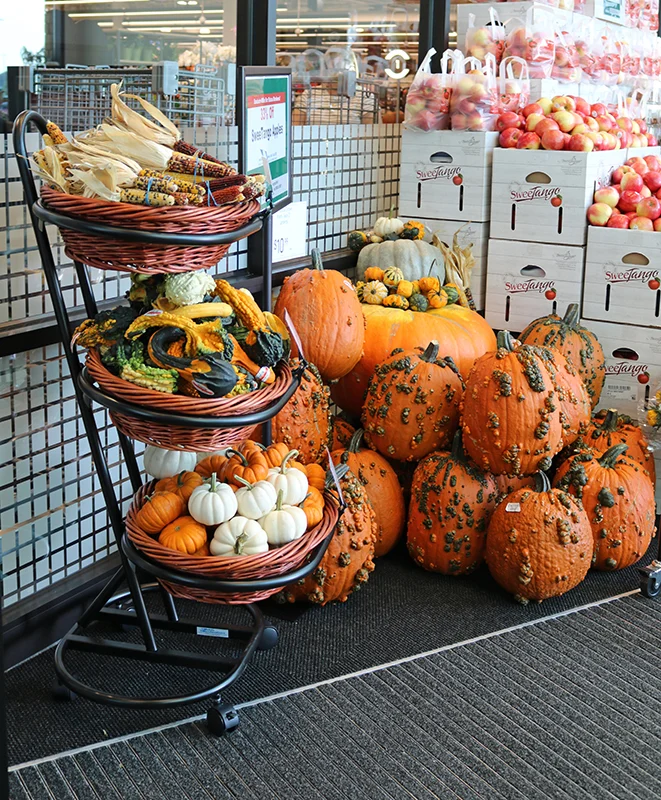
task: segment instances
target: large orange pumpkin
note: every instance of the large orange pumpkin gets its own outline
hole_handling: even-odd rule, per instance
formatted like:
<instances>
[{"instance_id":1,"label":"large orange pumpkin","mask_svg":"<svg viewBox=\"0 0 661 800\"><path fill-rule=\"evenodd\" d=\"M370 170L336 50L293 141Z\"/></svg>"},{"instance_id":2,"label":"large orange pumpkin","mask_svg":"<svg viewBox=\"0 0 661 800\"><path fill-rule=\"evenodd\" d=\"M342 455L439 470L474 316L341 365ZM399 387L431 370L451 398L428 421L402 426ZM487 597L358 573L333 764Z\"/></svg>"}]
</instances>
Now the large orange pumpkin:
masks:
<instances>
[{"instance_id":1,"label":"large orange pumpkin","mask_svg":"<svg viewBox=\"0 0 661 800\"><path fill-rule=\"evenodd\" d=\"M375 557L380 557L390 551L404 531L406 519L406 510L402 488L394 471L384 457L362 446L363 432L360 428L353 436L348 446L335 451L331 454L334 465L346 464L364 488L375 512L377 527L377 539L375 549Z\"/></svg>"},{"instance_id":2,"label":"large orange pumpkin","mask_svg":"<svg viewBox=\"0 0 661 800\"><path fill-rule=\"evenodd\" d=\"M584 579L590 567L594 548L592 533L586 512L575 498L560 489L552 489L545 473L536 473L536 487L520 489L511 494L497 506L491 518L488 529L485 556L490 572L498 584L524 604L531 600L539 601L566 593Z\"/></svg>"},{"instance_id":3,"label":"large orange pumpkin","mask_svg":"<svg viewBox=\"0 0 661 800\"><path fill-rule=\"evenodd\" d=\"M403 461L419 460L435 450L449 447L459 422L459 409L464 387L461 377L451 358L439 358L439 342L433 341L424 349L420 347L406 351L396 350L382 363L377 366L370 381L363 411L363 422L368 444L385 456Z\"/></svg>"},{"instance_id":4,"label":"large orange pumpkin","mask_svg":"<svg viewBox=\"0 0 661 800\"><path fill-rule=\"evenodd\" d=\"M557 389L560 417L563 434L563 444L567 445L575 441L581 434L585 433L591 417L591 404L585 384L572 363L559 350L552 350L552 361L547 360L546 364L552 375Z\"/></svg>"},{"instance_id":5,"label":"large orange pumpkin","mask_svg":"<svg viewBox=\"0 0 661 800\"><path fill-rule=\"evenodd\" d=\"M454 304L423 313L380 306L363 304L362 309L366 324L366 335L363 356L349 374L331 387L331 396L335 403L348 413L356 417L360 416L367 388L376 366L386 360L394 349L412 350L435 340L442 344L441 356L451 356L461 375L467 376L476 359L485 353L495 349L496 342L494 333L484 318L469 309Z\"/></svg>"},{"instance_id":6,"label":"large orange pumpkin","mask_svg":"<svg viewBox=\"0 0 661 800\"><path fill-rule=\"evenodd\" d=\"M340 415L336 414L331 418L330 447L331 451L348 446L351 439L357 429Z\"/></svg>"},{"instance_id":7,"label":"large orange pumpkin","mask_svg":"<svg viewBox=\"0 0 661 800\"><path fill-rule=\"evenodd\" d=\"M534 320L521 334L519 338L523 343L547 347L561 352L574 366L585 383L592 408L596 406L599 400L605 379L605 360L603 350L596 336L590 331L579 324L579 308L577 304L569 304L563 319L554 314Z\"/></svg>"},{"instance_id":8,"label":"large orange pumpkin","mask_svg":"<svg viewBox=\"0 0 661 800\"><path fill-rule=\"evenodd\" d=\"M407 546L412 559L425 569L448 575L460 575L470 573L482 562L488 522L498 500L498 491L493 477L482 472L466 458L461 445L461 433L456 432L451 452L435 452L419 463L414 474L407 532Z\"/></svg>"},{"instance_id":9,"label":"large orange pumpkin","mask_svg":"<svg viewBox=\"0 0 661 800\"><path fill-rule=\"evenodd\" d=\"M559 412L558 395L552 373L555 369L550 350L519 344L506 330L498 333L498 349L483 356L478 360L467 379L462 408L462 421L464 449L483 470L497 474L524 475L550 467L552 459L562 446L562 430Z\"/></svg>"},{"instance_id":10,"label":"large orange pumpkin","mask_svg":"<svg viewBox=\"0 0 661 800\"><path fill-rule=\"evenodd\" d=\"M519 489L534 486L534 476L520 476L494 475L495 482L501 499Z\"/></svg>"},{"instance_id":11,"label":"large orange pumpkin","mask_svg":"<svg viewBox=\"0 0 661 800\"><path fill-rule=\"evenodd\" d=\"M324 270L319 250L312 250L312 269L302 269L285 279L274 309L274 314L284 320L286 309L301 340L305 358L316 366L325 382L340 378L350 372L361 357L365 338L365 328L361 306L351 281L343 274L334 270ZM292 336L292 351L297 350Z\"/></svg>"},{"instance_id":12,"label":"large orange pumpkin","mask_svg":"<svg viewBox=\"0 0 661 800\"><path fill-rule=\"evenodd\" d=\"M366 582L374 568L374 555L377 527L374 511L364 489L358 479L348 470L341 479L341 487L347 507L339 520L335 532L319 566L306 578L289 586L281 593L280 598L289 602L304 601L324 605L335 600L345 602L353 591Z\"/></svg>"},{"instance_id":13,"label":"large orange pumpkin","mask_svg":"<svg viewBox=\"0 0 661 800\"><path fill-rule=\"evenodd\" d=\"M625 455L628 449L627 444L615 444L599 457L587 451L581 452L561 464L556 473L554 484L580 499L589 519L594 538L595 550L595 569L611 571L624 568L633 564L643 556L648 548L655 529L655 506L654 487L648 475L637 462Z\"/></svg>"}]
</instances>

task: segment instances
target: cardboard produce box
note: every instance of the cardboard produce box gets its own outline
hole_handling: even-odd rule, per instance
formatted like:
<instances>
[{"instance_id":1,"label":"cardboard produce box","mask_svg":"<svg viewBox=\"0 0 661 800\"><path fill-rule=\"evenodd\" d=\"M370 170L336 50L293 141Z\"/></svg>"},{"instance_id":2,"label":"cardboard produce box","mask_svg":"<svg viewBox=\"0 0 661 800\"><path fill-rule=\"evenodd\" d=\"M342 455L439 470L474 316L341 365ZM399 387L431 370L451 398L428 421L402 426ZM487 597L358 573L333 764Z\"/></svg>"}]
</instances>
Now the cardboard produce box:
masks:
<instances>
[{"instance_id":1,"label":"cardboard produce box","mask_svg":"<svg viewBox=\"0 0 661 800\"><path fill-rule=\"evenodd\" d=\"M635 230L622 230L590 226L589 230L584 279L582 314L586 319L617 323L632 324L661 328L661 279L658 272L661 267L661 233Z\"/></svg>"},{"instance_id":2,"label":"cardboard produce box","mask_svg":"<svg viewBox=\"0 0 661 800\"><path fill-rule=\"evenodd\" d=\"M564 151L523 150L498 148L494 153L491 207L491 238L581 246L585 244L587 235L586 211L592 203L595 189L609 184L612 171L626 160L628 151L605 151L588 153Z\"/></svg>"},{"instance_id":3,"label":"cardboard produce box","mask_svg":"<svg viewBox=\"0 0 661 800\"><path fill-rule=\"evenodd\" d=\"M404 130L402 134L400 172L399 214L406 217L487 222L489 218L492 155L498 141L498 133L492 132L488 133L451 131L423 132Z\"/></svg>"},{"instance_id":4,"label":"cardboard produce box","mask_svg":"<svg viewBox=\"0 0 661 800\"><path fill-rule=\"evenodd\" d=\"M596 334L603 348L606 361L606 378L598 408L617 408L620 412L639 419L641 415L639 408L644 407L661 383L661 331L632 325L600 322L584 319L581 324Z\"/></svg>"},{"instance_id":5,"label":"cardboard produce box","mask_svg":"<svg viewBox=\"0 0 661 800\"><path fill-rule=\"evenodd\" d=\"M505 329L519 333L534 319L553 313L564 314L569 303L580 303L585 248L493 239L489 241L487 268L486 319L494 329Z\"/></svg>"},{"instance_id":6,"label":"cardboard produce box","mask_svg":"<svg viewBox=\"0 0 661 800\"><path fill-rule=\"evenodd\" d=\"M423 222L428 232L426 239L431 242L432 234L436 233L440 239L450 246L455 232L459 230L458 241L461 247L466 247L471 244L475 261L475 265L471 278L471 290L476 307L478 311L483 311L485 307L487 264L487 255L489 236L489 223L464 222L453 220L423 219L418 220Z\"/></svg>"}]
</instances>

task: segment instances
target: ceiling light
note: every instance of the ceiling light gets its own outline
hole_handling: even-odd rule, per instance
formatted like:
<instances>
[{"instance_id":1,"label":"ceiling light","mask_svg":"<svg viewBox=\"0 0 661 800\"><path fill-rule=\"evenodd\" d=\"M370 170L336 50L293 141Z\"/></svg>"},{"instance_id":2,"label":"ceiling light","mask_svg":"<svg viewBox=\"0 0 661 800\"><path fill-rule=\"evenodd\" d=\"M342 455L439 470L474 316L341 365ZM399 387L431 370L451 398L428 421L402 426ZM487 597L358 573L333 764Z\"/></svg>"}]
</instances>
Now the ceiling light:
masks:
<instances>
[{"instance_id":1,"label":"ceiling light","mask_svg":"<svg viewBox=\"0 0 661 800\"><path fill-rule=\"evenodd\" d=\"M177 5L183 6L187 5L187 0L177 0Z\"/></svg>"},{"instance_id":2,"label":"ceiling light","mask_svg":"<svg viewBox=\"0 0 661 800\"><path fill-rule=\"evenodd\" d=\"M116 4L119 0L86 0L82 3L81 0L46 0L45 6L57 6L74 5L78 6L83 5L110 4ZM122 3L137 2L147 2L150 0L122 0Z\"/></svg>"},{"instance_id":3,"label":"ceiling light","mask_svg":"<svg viewBox=\"0 0 661 800\"><path fill-rule=\"evenodd\" d=\"M199 32L202 35L210 34L211 33L211 29L208 27L200 27Z\"/></svg>"},{"instance_id":4,"label":"ceiling light","mask_svg":"<svg viewBox=\"0 0 661 800\"><path fill-rule=\"evenodd\" d=\"M197 15L200 13L196 10L162 10L160 11L147 11L123 12L119 11L76 13L71 13L67 15L71 18L87 18L120 16L125 17L145 17L162 15L166 14L170 16L177 15ZM204 12L208 15L219 15L223 14L223 10L217 10Z\"/></svg>"}]
</instances>

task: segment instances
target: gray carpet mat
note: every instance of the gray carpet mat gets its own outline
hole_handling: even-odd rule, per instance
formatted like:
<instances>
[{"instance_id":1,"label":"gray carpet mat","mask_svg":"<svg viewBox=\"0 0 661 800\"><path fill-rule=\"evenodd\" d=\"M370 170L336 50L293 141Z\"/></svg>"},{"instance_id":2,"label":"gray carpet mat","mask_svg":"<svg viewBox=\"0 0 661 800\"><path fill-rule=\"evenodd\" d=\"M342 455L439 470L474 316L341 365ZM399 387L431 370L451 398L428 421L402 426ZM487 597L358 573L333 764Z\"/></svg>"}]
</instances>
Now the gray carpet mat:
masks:
<instances>
[{"instance_id":1,"label":"gray carpet mat","mask_svg":"<svg viewBox=\"0 0 661 800\"><path fill-rule=\"evenodd\" d=\"M11 800L163 800L233 800L297 800L361 798L372 800L500 800L632 800L661 797L660 733L656 715L661 709L661 604L635 595L371 672L322 684L241 708L239 729L224 738L211 737L202 722L189 722L14 771L11 776Z\"/></svg>"},{"instance_id":2,"label":"gray carpet mat","mask_svg":"<svg viewBox=\"0 0 661 800\"><path fill-rule=\"evenodd\" d=\"M264 609L274 614L294 612L294 617L274 620L280 632L280 644L273 650L256 654L242 678L225 692L224 701L234 703L248 701L429 651L636 589L640 581L635 567L615 573L591 573L580 586L560 598L522 608L494 583L485 567L467 578L448 578L417 569L404 552L399 551L379 560L370 581L346 603L311 609L298 616L300 607L265 605ZM52 649L7 672L9 747L10 764L17 764L204 713L209 703L160 711L138 711L102 706L77 697L72 703L55 702L50 694L54 675ZM131 695L178 694L214 685L217 677L206 672L169 668L72 652L69 663L77 675L98 687ZM203 616L207 625L219 624L243 612L222 607L181 603L182 616ZM159 634L159 642L181 648L189 647L190 638ZM220 639L206 639L200 645L214 650L227 646ZM650 561L655 541L643 563ZM109 633L122 639L126 635Z\"/></svg>"}]
</instances>

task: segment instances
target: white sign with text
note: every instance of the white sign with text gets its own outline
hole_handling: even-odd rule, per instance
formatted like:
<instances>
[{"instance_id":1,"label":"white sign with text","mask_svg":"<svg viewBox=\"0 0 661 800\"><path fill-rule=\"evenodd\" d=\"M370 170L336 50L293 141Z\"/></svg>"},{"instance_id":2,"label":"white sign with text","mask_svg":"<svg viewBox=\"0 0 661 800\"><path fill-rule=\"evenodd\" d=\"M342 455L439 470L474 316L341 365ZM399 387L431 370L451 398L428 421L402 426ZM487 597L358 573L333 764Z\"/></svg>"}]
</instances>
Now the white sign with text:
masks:
<instances>
[{"instance_id":1,"label":"white sign with text","mask_svg":"<svg viewBox=\"0 0 661 800\"><path fill-rule=\"evenodd\" d=\"M275 263L305 256L307 252L307 202L294 202L273 214L272 227L272 261Z\"/></svg>"}]
</instances>

